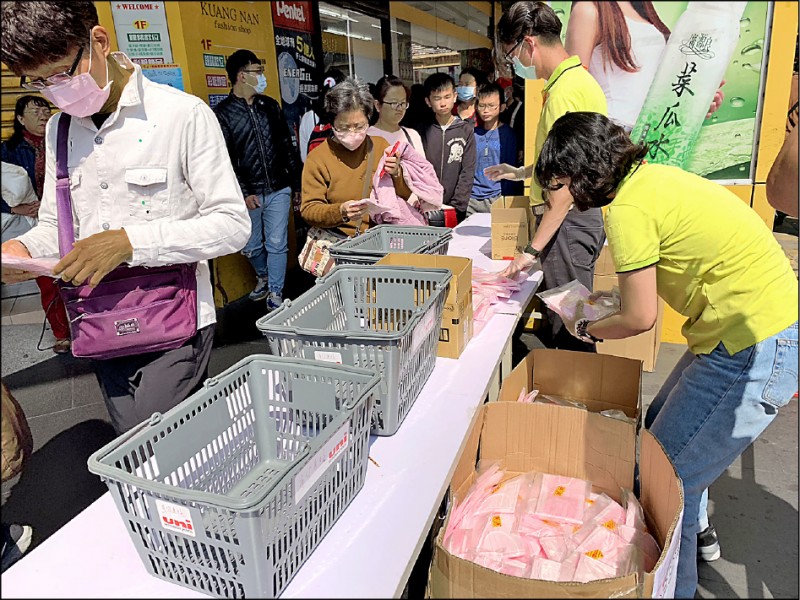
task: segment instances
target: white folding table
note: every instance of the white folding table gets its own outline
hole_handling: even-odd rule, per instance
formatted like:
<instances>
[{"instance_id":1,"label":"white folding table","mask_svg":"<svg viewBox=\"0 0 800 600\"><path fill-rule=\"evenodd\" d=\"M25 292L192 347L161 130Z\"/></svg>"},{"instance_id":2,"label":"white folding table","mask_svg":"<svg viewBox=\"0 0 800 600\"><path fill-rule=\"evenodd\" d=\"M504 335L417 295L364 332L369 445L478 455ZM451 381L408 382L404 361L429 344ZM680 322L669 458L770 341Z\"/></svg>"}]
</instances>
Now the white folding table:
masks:
<instances>
[{"instance_id":1,"label":"white folding table","mask_svg":"<svg viewBox=\"0 0 800 600\"><path fill-rule=\"evenodd\" d=\"M472 339L458 360L437 357L435 369L398 432L390 437L371 437L370 462L363 488L286 588L282 597L398 597L402 592L448 486L458 458L479 406L496 392L502 377L510 367L510 342L521 313L542 278L538 272L523 283L522 290L490 319L479 335ZM119 598L144 597L202 598L206 595L153 577L144 568L109 493L105 494L2 575L3 597ZM448 254L472 257L475 265L490 271L497 271L506 263L489 259L484 252L489 237L489 215L473 215L455 230Z\"/></svg>"}]
</instances>

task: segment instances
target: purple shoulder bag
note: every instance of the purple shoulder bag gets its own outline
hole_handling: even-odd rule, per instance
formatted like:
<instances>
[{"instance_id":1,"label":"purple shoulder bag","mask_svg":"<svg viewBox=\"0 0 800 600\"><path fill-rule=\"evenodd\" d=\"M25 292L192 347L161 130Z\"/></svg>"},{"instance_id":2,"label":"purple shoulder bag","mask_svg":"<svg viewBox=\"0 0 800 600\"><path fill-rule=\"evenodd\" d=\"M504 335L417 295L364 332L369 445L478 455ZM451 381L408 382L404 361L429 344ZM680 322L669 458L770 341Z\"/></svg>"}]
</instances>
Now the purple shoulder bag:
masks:
<instances>
[{"instance_id":1,"label":"purple shoulder bag","mask_svg":"<svg viewBox=\"0 0 800 600\"><path fill-rule=\"evenodd\" d=\"M88 284L79 285L57 280L61 297L65 304L72 340L72 352L75 357L106 359L173 349L181 346L197 333L197 292L196 263L151 267L119 266L104 277L93 290ZM57 134L56 171L57 180L56 187L59 251L62 258L72 249L75 241L68 164L68 138L71 116L63 112L59 118Z\"/></svg>"}]
</instances>

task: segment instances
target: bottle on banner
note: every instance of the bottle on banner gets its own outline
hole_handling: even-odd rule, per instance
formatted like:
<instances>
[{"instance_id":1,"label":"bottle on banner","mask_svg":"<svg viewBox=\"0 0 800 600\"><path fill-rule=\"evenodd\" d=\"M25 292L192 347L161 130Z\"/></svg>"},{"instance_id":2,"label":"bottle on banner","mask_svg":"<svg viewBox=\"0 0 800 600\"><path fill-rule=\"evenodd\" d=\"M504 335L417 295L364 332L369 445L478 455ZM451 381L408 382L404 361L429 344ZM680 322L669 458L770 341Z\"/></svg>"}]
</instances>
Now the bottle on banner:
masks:
<instances>
[{"instance_id":1,"label":"bottle on banner","mask_svg":"<svg viewBox=\"0 0 800 600\"><path fill-rule=\"evenodd\" d=\"M690 2L671 33L659 66L631 135L631 139L636 143L647 142L650 146L647 159L654 163L684 167L688 161L710 105L728 67L739 38L741 20L747 2Z\"/></svg>"}]
</instances>

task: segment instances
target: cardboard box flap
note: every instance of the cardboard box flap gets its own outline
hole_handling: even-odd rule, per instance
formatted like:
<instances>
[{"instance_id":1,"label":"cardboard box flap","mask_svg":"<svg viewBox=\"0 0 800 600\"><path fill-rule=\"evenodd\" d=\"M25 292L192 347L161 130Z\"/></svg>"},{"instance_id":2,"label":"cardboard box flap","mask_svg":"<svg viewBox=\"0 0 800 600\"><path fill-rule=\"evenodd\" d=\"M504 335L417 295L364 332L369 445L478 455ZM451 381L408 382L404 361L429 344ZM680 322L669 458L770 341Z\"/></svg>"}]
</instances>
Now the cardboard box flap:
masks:
<instances>
[{"instance_id":1,"label":"cardboard box flap","mask_svg":"<svg viewBox=\"0 0 800 600\"><path fill-rule=\"evenodd\" d=\"M535 471L579 478L591 481L596 489L620 500L620 484L632 488L634 475L635 431L629 424L582 410L545 404L524 404L498 401L485 407L485 419L480 441L479 458L484 461L498 461L503 469L518 473Z\"/></svg>"},{"instance_id":2,"label":"cardboard box flap","mask_svg":"<svg viewBox=\"0 0 800 600\"><path fill-rule=\"evenodd\" d=\"M640 441L640 470L641 496L640 501L645 512L648 527L662 549L662 553L652 572L645 575L643 582L643 597L672 598L675 590L683 514L683 491L682 484L674 467L663 448L654 436L648 430L642 430Z\"/></svg>"},{"instance_id":3,"label":"cardboard box flap","mask_svg":"<svg viewBox=\"0 0 800 600\"><path fill-rule=\"evenodd\" d=\"M445 305L455 305L462 297L471 292L472 288L472 259L463 257L440 255L393 253L389 253L376 263L380 265L409 266L420 268L447 268L453 273L448 294L445 301Z\"/></svg>"},{"instance_id":4,"label":"cardboard box flap","mask_svg":"<svg viewBox=\"0 0 800 600\"><path fill-rule=\"evenodd\" d=\"M596 581L589 585L578 583L560 583L519 578L508 576L451 555L439 545L433 561L430 582L430 598L573 598L577 599L592 598L637 598L638 578L635 574L620 578Z\"/></svg>"},{"instance_id":5,"label":"cardboard box flap","mask_svg":"<svg viewBox=\"0 0 800 600\"><path fill-rule=\"evenodd\" d=\"M621 409L628 417L637 418L640 408L642 363L638 360L589 353L560 350L544 350L538 349L533 351L534 356L532 381L534 386L543 393L551 393L584 402L592 412L597 412L608 409Z\"/></svg>"},{"instance_id":6,"label":"cardboard box flap","mask_svg":"<svg viewBox=\"0 0 800 600\"><path fill-rule=\"evenodd\" d=\"M454 471L450 486L451 492L458 500L464 496L457 493L460 487L467 481L472 479L474 475L479 454L479 447L482 430L483 432L486 413L483 407L478 412L460 455Z\"/></svg>"}]
</instances>

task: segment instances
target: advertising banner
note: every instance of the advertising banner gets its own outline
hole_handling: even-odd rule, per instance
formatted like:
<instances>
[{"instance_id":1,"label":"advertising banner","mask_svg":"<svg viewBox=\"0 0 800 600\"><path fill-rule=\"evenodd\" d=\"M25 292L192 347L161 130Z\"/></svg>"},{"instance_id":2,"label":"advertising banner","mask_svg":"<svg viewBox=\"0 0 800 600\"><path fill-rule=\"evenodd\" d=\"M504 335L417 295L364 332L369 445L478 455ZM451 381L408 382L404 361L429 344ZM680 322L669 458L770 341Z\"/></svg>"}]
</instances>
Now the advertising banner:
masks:
<instances>
[{"instance_id":1,"label":"advertising banner","mask_svg":"<svg viewBox=\"0 0 800 600\"><path fill-rule=\"evenodd\" d=\"M314 23L312 13L312 3L305 1L280 1L271 3L280 88L283 112L294 138L297 147L299 123L303 114L310 109L311 103L317 92L317 82L321 79L320 66L312 45L312 37L314 33Z\"/></svg>"},{"instance_id":2,"label":"advertising banner","mask_svg":"<svg viewBox=\"0 0 800 600\"><path fill-rule=\"evenodd\" d=\"M762 1L738 2L645 2L635 3L597 2L596 23L581 22L592 18L576 14L574 19L570 18L571 1L552 1L551 5L563 23L562 37L568 52L579 56L606 93L610 117L627 128L633 141L649 143L648 161L654 163L675 165L710 179L730 183L751 183L754 176L755 137L757 133L759 102L763 95L761 73L766 63L765 42L768 27L769 3ZM597 39L588 44L577 35L571 37L570 29L580 30L590 26L597 31Z\"/></svg>"},{"instance_id":3,"label":"advertising banner","mask_svg":"<svg viewBox=\"0 0 800 600\"><path fill-rule=\"evenodd\" d=\"M185 92L183 81L182 68L176 64L166 64L164 65L155 64L142 67L142 74L152 81L159 83L165 84Z\"/></svg>"},{"instance_id":4,"label":"advertising banner","mask_svg":"<svg viewBox=\"0 0 800 600\"><path fill-rule=\"evenodd\" d=\"M182 2L178 4L187 55L186 68L191 85L191 92L206 101L212 107L228 95L231 85L225 70L226 58L239 49L247 49L253 52L264 65L268 84L265 94L277 99L279 95L274 66L275 56L271 41L271 28L268 2Z\"/></svg>"},{"instance_id":5,"label":"advertising banner","mask_svg":"<svg viewBox=\"0 0 800 600\"><path fill-rule=\"evenodd\" d=\"M116 2L111 1L111 7L119 49L126 54L134 62L141 64L168 64L173 62L172 53L166 15L163 2L138 3Z\"/></svg>"}]
</instances>

